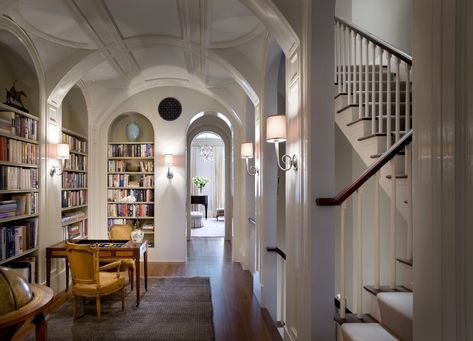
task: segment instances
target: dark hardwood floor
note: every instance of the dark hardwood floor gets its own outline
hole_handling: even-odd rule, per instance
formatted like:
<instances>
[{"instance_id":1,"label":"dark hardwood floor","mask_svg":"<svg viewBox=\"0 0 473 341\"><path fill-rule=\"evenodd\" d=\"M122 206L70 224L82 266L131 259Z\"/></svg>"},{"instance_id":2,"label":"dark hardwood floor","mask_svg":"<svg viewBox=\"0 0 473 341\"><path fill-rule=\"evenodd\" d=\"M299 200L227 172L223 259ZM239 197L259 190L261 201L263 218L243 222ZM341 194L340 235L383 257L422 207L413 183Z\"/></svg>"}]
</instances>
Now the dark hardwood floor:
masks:
<instances>
[{"instance_id":1,"label":"dark hardwood floor","mask_svg":"<svg viewBox=\"0 0 473 341\"><path fill-rule=\"evenodd\" d=\"M211 283L216 341L239 340L256 340L260 341L278 339L280 340L279 335L274 336L274 330L270 330L266 325L259 305L252 292L252 278L249 272L242 269L239 263L232 263L231 258L231 244L220 238L195 238L188 242L188 261L184 263L149 263L148 270L149 276L205 276L210 277Z\"/></svg>"}]
</instances>

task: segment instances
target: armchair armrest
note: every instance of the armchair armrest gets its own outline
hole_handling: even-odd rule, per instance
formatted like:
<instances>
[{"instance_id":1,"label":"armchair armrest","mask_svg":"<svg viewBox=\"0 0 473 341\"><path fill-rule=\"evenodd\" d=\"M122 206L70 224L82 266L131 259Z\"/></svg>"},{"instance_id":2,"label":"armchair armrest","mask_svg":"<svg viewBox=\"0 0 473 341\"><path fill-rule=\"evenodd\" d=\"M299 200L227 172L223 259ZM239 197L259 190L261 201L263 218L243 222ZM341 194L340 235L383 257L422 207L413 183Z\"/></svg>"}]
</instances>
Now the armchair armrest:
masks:
<instances>
[{"instance_id":1,"label":"armchair armrest","mask_svg":"<svg viewBox=\"0 0 473 341\"><path fill-rule=\"evenodd\" d=\"M103 271L112 269L117 268L117 271L119 271L119 269L122 263L121 261L115 261L111 263L109 263L107 264L99 267L99 271Z\"/></svg>"}]
</instances>

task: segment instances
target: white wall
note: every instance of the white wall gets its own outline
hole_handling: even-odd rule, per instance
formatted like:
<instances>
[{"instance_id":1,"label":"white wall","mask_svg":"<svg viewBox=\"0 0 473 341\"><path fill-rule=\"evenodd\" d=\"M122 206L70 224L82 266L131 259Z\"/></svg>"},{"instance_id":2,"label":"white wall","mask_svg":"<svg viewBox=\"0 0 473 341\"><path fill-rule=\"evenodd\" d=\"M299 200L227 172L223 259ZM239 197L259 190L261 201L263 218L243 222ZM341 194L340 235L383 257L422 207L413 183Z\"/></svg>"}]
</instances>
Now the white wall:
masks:
<instances>
[{"instance_id":1,"label":"white wall","mask_svg":"<svg viewBox=\"0 0 473 341\"><path fill-rule=\"evenodd\" d=\"M153 125L155 133L155 199L156 203L155 208L155 248L150 250L150 261L160 261L181 262L186 260L186 160L186 132L190 119L196 114L203 111L212 111L224 113L231 120L230 116L218 102L196 91L186 88L164 87L146 90L127 99L116 108L96 127L92 127L91 164L94 169L89 172L91 183L89 193L90 197L89 208L91 233L93 237L106 237L106 133L111 121L120 114L126 112L138 112L147 117ZM181 102L183 110L181 116L175 121L164 121L157 112L157 107L160 101L167 97L175 97ZM163 164L163 156L166 152L174 154L175 165L173 166L174 178L170 181L166 176L167 168Z\"/></svg>"},{"instance_id":2,"label":"white wall","mask_svg":"<svg viewBox=\"0 0 473 341\"><path fill-rule=\"evenodd\" d=\"M412 12L413 0L352 0L351 20L354 24L362 28L386 41L392 45L411 55L412 51L411 34ZM347 9L343 9L343 13L347 13Z\"/></svg>"}]
</instances>

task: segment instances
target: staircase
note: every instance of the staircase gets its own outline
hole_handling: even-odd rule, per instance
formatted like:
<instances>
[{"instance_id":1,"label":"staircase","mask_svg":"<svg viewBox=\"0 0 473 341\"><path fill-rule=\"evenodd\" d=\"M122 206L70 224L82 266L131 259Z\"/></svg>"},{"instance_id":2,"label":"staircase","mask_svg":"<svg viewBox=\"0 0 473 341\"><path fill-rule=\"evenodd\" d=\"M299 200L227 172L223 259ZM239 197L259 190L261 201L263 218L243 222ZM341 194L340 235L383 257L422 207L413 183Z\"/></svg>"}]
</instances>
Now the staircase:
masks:
<instances>
[{"instance_id":1,"label":"staircase","mask_svg":"<svg viewBox=\"0 0 473 341\"><path fill-rule=\"evenodd\" d=\"M337 266L338 280L337 294L338 309L335 319L337 327L337 340L352 341L412 340L412 307L413 303L412 280L413 263L412 258L412 161L411 157L412 123L412 104L411 83L412 61L409 56L359 28L336 17L335 22L335 122L368 169L334 198L317 198L317 205L340 206L341 222L338 233L338 262ZM346 291L347 261L353 261L353 290ZM365 199L368 195L373 199L372 217L363 216ZM384 191L389 199L389 215L381 210L380 191ZM347 221L352 221L353 240L346 240ZM351 198L353 207L353 218L347 220L347 203ZM352 253L346 255L348 243L352 243ZM373 188L368 194L366 185L369 180ZM366 261L364 254L372 255L372 259Z\"/></svg>"}]
</instances>

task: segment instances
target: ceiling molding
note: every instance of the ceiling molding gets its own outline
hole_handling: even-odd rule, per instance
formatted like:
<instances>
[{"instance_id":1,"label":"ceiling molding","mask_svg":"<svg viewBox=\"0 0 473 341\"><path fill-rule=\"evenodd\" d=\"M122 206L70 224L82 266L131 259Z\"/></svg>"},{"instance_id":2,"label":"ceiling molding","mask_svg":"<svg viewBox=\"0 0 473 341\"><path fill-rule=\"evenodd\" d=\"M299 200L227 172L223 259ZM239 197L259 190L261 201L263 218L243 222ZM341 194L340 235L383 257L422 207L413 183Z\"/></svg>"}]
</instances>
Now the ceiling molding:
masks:
<instances>
[{"instance_id":1,"label":"ceiling molding","mask_svg":"<svg viewBox=\"0 0 473 341\"><path fill-rule=\"evenodd\" d=\"M224 48L230 48L243 44L252 40L256 38L267 29L262 24L258 24L258 25L255 29L248 33L238 38L226 41L218 42L210 42L209 44L209 48L213 48L217 49Z\"/></svg>"}]
</instances>

